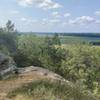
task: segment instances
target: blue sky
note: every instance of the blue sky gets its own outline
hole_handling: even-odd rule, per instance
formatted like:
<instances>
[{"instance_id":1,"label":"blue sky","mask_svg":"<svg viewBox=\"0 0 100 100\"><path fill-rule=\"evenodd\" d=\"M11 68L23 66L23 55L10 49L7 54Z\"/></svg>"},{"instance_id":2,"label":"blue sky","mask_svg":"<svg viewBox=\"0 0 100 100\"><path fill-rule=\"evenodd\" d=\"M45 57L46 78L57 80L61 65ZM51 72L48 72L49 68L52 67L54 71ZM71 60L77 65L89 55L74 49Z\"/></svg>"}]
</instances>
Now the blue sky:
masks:
<instances>
[{"instance_id":1,"label":"blue sky","mask_svg":"<svg viewBox=\"0 0 100 100\"><path fill-rule=\"evenodd\" d=\"M43 32L100 32L100 0L0 0L0 26L4 26L8 19L15 23L16 29L20 31L24 31Z\"/></svg>"}]
</instances>

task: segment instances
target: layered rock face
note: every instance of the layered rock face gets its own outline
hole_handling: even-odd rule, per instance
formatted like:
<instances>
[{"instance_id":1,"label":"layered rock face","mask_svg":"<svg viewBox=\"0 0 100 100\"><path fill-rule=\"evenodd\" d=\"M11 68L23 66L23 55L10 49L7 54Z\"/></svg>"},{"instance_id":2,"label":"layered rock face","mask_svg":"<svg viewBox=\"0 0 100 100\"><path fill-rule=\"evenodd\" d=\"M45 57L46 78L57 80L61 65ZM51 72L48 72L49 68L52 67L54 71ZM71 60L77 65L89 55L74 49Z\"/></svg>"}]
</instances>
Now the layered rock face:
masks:
<instances>
[{"instance_id":1,"label":"layered rock face","mask_svg":"<svg viewBox=\"0 0 100 100\"><path fill-rule=\"evenodd\" d=\"M14 73L16 69L16 67L15 63L12 59L12 58L2 53L0 53L0 78L5 78Z\"/></svg>"}]
</instances>

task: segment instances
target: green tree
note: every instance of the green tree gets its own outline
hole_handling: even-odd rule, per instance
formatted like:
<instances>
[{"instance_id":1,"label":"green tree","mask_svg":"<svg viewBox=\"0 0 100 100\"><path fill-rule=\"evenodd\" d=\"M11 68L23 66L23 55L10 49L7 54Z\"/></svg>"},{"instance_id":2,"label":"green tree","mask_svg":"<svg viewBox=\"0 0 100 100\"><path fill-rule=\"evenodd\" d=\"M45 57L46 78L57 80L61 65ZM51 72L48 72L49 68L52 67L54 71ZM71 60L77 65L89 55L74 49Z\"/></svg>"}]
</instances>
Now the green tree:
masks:
<instances>
[{"instance_id":1,"label":"green tree","mask_svg":"<svg viewBox=\"0 0 100 100\"><path fill-rule=\"evenodd\" d=\"M60 69L63 58L64 60L66 55L67 54L65 50L59 47L61 44L60 45L60 40L57 34L56 34L52 37L47 37L49 36L45 37L44 44L44 46L42 46L42 58L40 58L45 60L42 60L42 62L43 66L49 68L49 69L54 71L60 73Z\"/></svg>"},{"instance_id":2,"label":"green tree","mask_svg":"<svg viewBox=\"0 0 100 100\"><path fill-rule=\"evenodd\" d=\"M41 53L42 39L34 35L20 35L18 41L18 49L16 54L14 58L18 66L23 67L31 66L32 65L37 66L41 66L40 55Z\"/></svg>"},{"instance_id":3,"label":"green tree","mask_svg":"<svg viewBox=\"0 0 100 100\"><path fill-rule=\"evenodd\" d=\"M57 45L61 45L61 42L58 34L56 33L55 33L52 39L53 44Z\"/></svg>"},{"instance_id":4,"label":"green tree","mask_svg":"<svg viewBox=\"0 0 100 100\"><path fill-rule=\"evenodd\" d=\"M15 32L15 28L14 30L15 26L11 21L12 20L8 20L7 24L6 22L6 27L5 28L6 32L9 32L7 33L11 32Z\"/></svg>"},{"instance_id":5,"label":"green tree","mask_svg":"<svg viewBox=\"0 0 100 100\"><path fill-rule=\"evenodd\" d=\"M12 23L9 19L8 22L7 22L5 27L4 28L0 28L0 44L3 48L5 45L5 49L6 47L10 53L12 53L16 51L17 47L17 34L14 29L14 24L12 24Z\"/></svg>"}]
</instances>

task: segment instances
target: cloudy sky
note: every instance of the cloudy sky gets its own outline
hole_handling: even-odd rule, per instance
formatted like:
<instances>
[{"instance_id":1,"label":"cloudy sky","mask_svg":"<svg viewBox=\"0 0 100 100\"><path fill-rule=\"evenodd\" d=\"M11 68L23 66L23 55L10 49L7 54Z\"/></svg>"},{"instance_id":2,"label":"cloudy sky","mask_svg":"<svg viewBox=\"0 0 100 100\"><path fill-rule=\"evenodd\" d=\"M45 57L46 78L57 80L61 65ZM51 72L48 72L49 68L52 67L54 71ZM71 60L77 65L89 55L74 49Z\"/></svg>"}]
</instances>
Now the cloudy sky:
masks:
<instances>
[{"instance_id":1,"label":"cloudy sky","mask_svg":"<svg viewBox=\"0 0 100 100\"><path fill-rule=\"evenodd\" d=\"M43 32L100 32L100 0L0 0L0 26L4 26L8 19L15 23L16 27L19 31L24 31Z\"/></svg>"}]
</instances>

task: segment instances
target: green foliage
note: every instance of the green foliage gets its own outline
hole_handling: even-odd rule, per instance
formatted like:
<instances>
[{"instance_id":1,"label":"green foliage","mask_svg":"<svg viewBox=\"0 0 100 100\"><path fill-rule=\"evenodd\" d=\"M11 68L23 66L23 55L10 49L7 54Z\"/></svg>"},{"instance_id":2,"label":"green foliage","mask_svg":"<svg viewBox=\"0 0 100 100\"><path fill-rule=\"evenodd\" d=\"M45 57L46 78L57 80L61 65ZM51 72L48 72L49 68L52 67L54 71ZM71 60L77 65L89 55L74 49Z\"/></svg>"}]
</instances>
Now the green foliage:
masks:
<instances>
[{"instance_id":1,"label":"green foliage","mask_svg":"<svg viewBox=\"0 0 100 100\"><path fill-rule=\"evenodd\" d=\"M60 45L60 40L57 34L56 34L52 37L47 37L45 38L43 46L41 47L42 51L41 56L40 58L43 65L45 67L56 72L59 72L59 68L61 67L62 60L66 58L65 57L66 53L65 54L66 51L64 49L60 48L61 44Z\"/></svg>"},{"instance_id":2,"label":"green foliage","mask_svg":"<svg viewBox=\"0 0 100 100\"><path fill-rule=\"evenodd\" d=\"M14 23L13 25L11 21L8 21L6 25L6 27L0 29L0 47L2 52L4 49L4 54L5 52L5 51L9 51L11 53L15 52L17 48L17 35L14 29ZM7 50L5 50L5 49L6 49Z\"/></svg>"},{"instance_id":3,"label":"green foliage","mask_svg":"<svg viewBox=\"0 0 100 100\"><path fill-rule=\"evenodd\" d=\"M26 97L29 97L26 99L31 100L30 98L33 98L37 100L99 100L95 98L92 94L87 91L83 91L82 88L77 85L70 84L62 82L52 82L44 80L39 80L41 81L36 81L32 83L28 84L27 85L22 87L23 88L19 88L13 91L8 94L8 97L13 98L17 96L18 95L23 95L24 98L23 99Z\"/></svg>"},{"instance_id":4,"label":"green foliage","mask_svg":"<svg viewBox=\"0 0 100 100\"><path fill-rule=\"evenodd\" d=\"M9 19L8 22L6 24L5 31L8 33L15 32L14 28L14 24L12 24L12 23Z\"/></svg>"},{"instance_id":5,"label":"green foliage","mask_svg":"<svg viewBox=\"0 0 100 100\"><path fill-rule=\"evenodd\" d=\"M62 75L67 79L70 81L74 82L74 83L78 81L82 82L82 83L86 89L88 89L94 93L95 90L95 94L100 93L99 91L100 85L100 76L99 78L100 72L100 48L98 48L86 45L76 45L78 46L71 45L70 48L66 48L67 46L65 48L71 52L69 57L64 61L64 59L61 67L61 69Z\"/></svg>"},{"instance_id":6,"label":"green foliage","mask_svg":"<svg viewBox=\"0 0 100 100\"><path fill-rule=\"evenodd\" d=\"M61 42L58 34L56 33L55 33L52 39L53 44L57 45L61 45Z\"/></svg>"},{"instance_id":7,"label":"green foliage","mask_svg":"<svg viewBox=\"0 0 100 100\"><path fill-rule=\"evenodd\" d=\"M62 51L61 50L63 49L57 48L55 47L55 43L56 45L60 45L60 41L58 35L56 35L53 37L46 37L44 40L44 37L38 37L34 35L21 35L20 37L19 35L18 44L18 50L14 58L16 62L18 65L19 66L25 67L28 66L32 65L45 67L55 71L59 69L55 67L61 66L61 61L63 57L63 55L64 55ZM52 68L50 67L55 66Z\"/></svg>"},{"instance_id":8,"label":"green foliage","mask_svg":"<svg viewBox=\"0 0 100 100\"><path fill-rule=\"evenodd\" d=\"M0 52L1 52L7 55L10 55L10 53L8 49L5 45L1 44L0 47Z\"/></svg>"},{"instance_id":9,"label":"green foliage","mask_svg":"<svg viewBox=\"0 0 100 100\"><path fill-rule=\"evenodd\" d=\"M78 83L76 82L82 83L82 86L86 89L90 91L95 95L100 95L100 47L96 46L89 45L88 43L86 44L81 38L77 37L64 37L59 37L58 33L53 36L43 38L45 37L36 36L31 34L22 34L20 35L16 34L16 32L14 28L14 24L10 21L9 20L4 28L0 28L0 52L2 52L13 57L18 67L24 67L31 66L31 65L43 67L51 70L61 75L68 80L73 82L74 83ZM67 45L63 45L62 46L61 41L62 43L64 38L64 41L71 42L71 44L68 43ZM73 40L74 38L74 42Z\"/></svg>"},{"instance_id":10,"label":"green foliage","mask_svg":"<svg viewBox=\"0 0 100 100\"><path fill-rule=\"evenodd\" d=\"M42 44L42 38L36 37L38 36L30 35L21 35L20 37L19 35L18 44L18 49L16 53L14 58L18 66L22 67L26 67L31 65L40 66L41 66L41 61L40 63L39 57L41 52L41 48L40 48Z\"/></svg>"}]
</instances>

